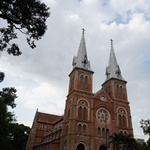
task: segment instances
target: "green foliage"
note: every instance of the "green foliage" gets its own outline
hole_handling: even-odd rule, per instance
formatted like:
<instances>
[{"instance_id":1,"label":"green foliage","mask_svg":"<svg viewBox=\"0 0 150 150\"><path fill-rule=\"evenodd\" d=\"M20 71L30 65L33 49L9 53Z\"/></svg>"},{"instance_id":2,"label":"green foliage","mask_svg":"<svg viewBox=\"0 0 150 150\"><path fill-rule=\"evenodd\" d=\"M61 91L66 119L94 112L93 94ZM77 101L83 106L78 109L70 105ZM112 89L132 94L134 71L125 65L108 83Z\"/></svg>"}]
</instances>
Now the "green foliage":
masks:
<instances>
[{"instance_id":1,"label":"green foliage","mask_svg":"<svg viewBox=\"0 0 150 150\"><path fill-rule=\"evenodd\" d=\"M17 97L16 92L17 92L15 88L3 88L1 92L0 90L0 150L24 150L26 144L30 129L29 127L25 126L22 124L15 123L16 120L15 117L14 113L9 111L9 108L13 108L12 109L16 107L15 100Z\"/></svg>"},{"instance_id":2,"label":"green foliage","mask_svg":"<svg viewBox=\"0 0 150 150\"><path fill-rule=\"evenodd\" d=\"M10 123L14 122L15 121L15 117L13 113L13 112L8 111L8 107L14 108L17 105L14 102L14 101L17 97L16 93L16 89L14 88L3 88L2 92L1 90L0 93L0 147L2 147L2 145L8 145L9 141L8 134L9 136Z\"/></svg>"},{"instance_id":3,"label":"green foliage","mask_svg":"<svg viewBox=\"0 0 150 150\"><path fill-rule=\"evenodd\" d=\"M22 124L11 124L11 129L9 135L9 136L11 140L10 140L12 147L12 149L20 150L24 150L26 145L27 140L29 135L30 129L29 127L25 126Z\"/></svg>"},{"instance_id":4,"label":"green foliage","mask_svg":"<svg viewBox=\"0 0 150 150\"><path fill-rule=\"evenodd\" d=\"M149 119L147 120L143 120L143 119L140 121L141 127L143 130L144 134L149 135L150 137L150 120Z\"/></svg>"},{"instance_id":5,"label":"green foliage","mask_svg":"<svg viewBox=\"0 0 150 150\"><path fill-rule=\"evenodd\" d=\"M37 40L41 39L45 32L47 28L46 21L50 14L48 11L49 9L46 5L39 0L0 0L0 18L7 21L7 27L0 28L0 51L2 51L6 50L9 54L14 54L12 55L17 56L22 53L16 43L12 43L11 41L18 38L17 35L17 31L19 31L24 34L26 35L26 39L31 48L35 48L36 46L34 42Z\"/></svg>"},{"instance_id":6,"label":"green foliage","mask_svg":"<svg viewBox=\"0 0 150 150\"><path fill-rule=\"evenodd\" d=\"M3 124L5 124L13 122L15 119L14 120L14 115L13 113L8 111L8 106L12 108L13 108L17 105L14 102L17 97L16 93L16 89L14 88L3 88L1 92L0 90L0 122L1 122L0 126L0 130L2 129L1 126Z\"/></svg>"},{"instance_id":7,"label":"green foliage","mask_svg":"<svg viewBox=\"0 0 150 150\"><path fill-rule=\"evenodd\" d=\"M150 150L150 137L147 141L147 145L149 148L149 150Z\"/></svg>"},{"instance_id":8,"label":"green foliage","mask_svg":"<svg viewBox=\"0 0 150 150\"><path fill-rule=\"evenodd\" d=\"M3 72L0 72L0 81L1 83L4 79L5 75Z\"/></svg>"},{"instance_id":9,"label":"green foliage","mask_svg":"<svg viewBox=\"0 0 150 150\"><path fill-rule=\"evenodd\" d=\"M150 150L150 149L145 142L143 143L137 143L137 148L134 150Z\"/></svg>"},{"instance_id":10,"label":"green foliage","mask_svg":"<svg viewBox=\"0 0 150 150\"><path fill-rule=\"evenodd\" d=\"M119 150L121 148L124 150L137 150L137 146L138 148L136 140L130 135L124 135L120 133L119 134L115 133L113 135L109 137L110 141L110 142L108 143L113 145L113 150Z\"/></svg>"},{"instance_id":11,"label":"green foliage","mask_svg":"<svg viewBox=\"0 0 150 150\"><path fill-rule=\"evenodd\" d=\"M50 14L48 11L49 9L45 4L40 1L42 0L0 0L0 19L4 19L7 23L7 27L1 27L0 30L0 51L7 51L9 55L10 54L14 55L15 56L21 55L22 52L20 51L19 46L13 41L18 38L17 33L19 31L25 35L26 35L26 38L27 42L31 48L35 48L36 46L34 42L42 38L47 28L46 21ZM25 146L29 132L29 127L15 123L16 119L14 113L9 111L10 109L8 108L12 108L12 109L16 107L15 100L17 97L15 88L3 88L0 92L0 150L20 150L25 149ZM2 72L0 72L0 81L1 83L4 79L5 74Z\"/></svg>"},{"instance_id":12,"label":"green foliage","mask_svg":"<svg viewBox=\"0 0 150 150\"><path fill-rule=\"evenodd\" d=\"M29 135L30 130L31 129L27 126L22 125L24 124L13 123L9 124L9 128L6 130L10 132L9 133L8 132L7 137L1 139L0 142L0 149L7 150L24 150L26 145L27 140Z\"/></svg>"},{"instance_id":13,"label":"green foliage","mask_svg":"<svg viewBox=\"0 0 150 150\"><path fill-rule=\"evenodd\" d=\"M145 135L149 135L149 138L146 144L147 148L146 150L150 150L150 120L149 119L145 120L143 118L140 122L142 130L143 128L143 132Z\"/></svg>"}]
</instances>

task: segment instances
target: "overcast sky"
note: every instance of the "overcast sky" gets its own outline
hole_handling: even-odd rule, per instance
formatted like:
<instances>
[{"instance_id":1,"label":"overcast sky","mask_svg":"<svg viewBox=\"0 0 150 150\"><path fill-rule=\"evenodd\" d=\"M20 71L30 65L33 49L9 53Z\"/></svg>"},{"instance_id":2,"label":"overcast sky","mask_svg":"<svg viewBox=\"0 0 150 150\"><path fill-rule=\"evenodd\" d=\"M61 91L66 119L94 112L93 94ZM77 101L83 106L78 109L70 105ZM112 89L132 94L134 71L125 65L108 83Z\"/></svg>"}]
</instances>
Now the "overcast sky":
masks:
<instances>
[{"instance_id":1,"label":"overcast sky","mask_svg":"<svg viewBox=\"0 0 150 150\"><path fill-rule=\"evenodd\" d=\"M17 41L23 53L20 57L16 57L9 55L5 52L1 52L0 61L0 71L4 71L6 76L4 81L0 83L0 87L16 87L18 97L16 100L17 107L13 110L17 117L17 121L31 127L37 107L39 111L52 114L61 115L64 113L65 102L68 91L69 80L68 76L72 69L72 62L73 56L77 54L81 38L82 28L85 28L85 38L88 57L91 63L91 67L94 72L94 84L93 91L96 92L101 88L101 84L105 81L105 69L108 64L110 49L110 39L113 39L114 43L114 48L118 63L122 72L122 76L127 82L128 97L130 104L133 126L135 137L141 138L145 138L139 123L141 119L150 119L150 37L150 0L64 0L43 0L50 8L51 14L47 22L48 29L44 37L40 41L36 42L37 48L33 51L26 43L25 38L22 34ZM5 23L0 19L0 27L2 27Z\"/></svg>"}]
</instances>

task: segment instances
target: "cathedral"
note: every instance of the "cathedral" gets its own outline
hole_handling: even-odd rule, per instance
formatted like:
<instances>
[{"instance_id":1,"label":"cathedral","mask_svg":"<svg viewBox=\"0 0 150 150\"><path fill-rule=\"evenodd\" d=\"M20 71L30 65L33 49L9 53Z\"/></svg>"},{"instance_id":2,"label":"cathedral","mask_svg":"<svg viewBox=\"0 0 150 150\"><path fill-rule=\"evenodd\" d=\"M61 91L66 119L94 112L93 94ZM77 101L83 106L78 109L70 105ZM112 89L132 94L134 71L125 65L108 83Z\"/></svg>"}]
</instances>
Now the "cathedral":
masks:
<instances>
[{"instance_id":1,"label":"cathedral","mask_svg":"<svg viewBox=\"0 0 150 150\"><path fill-rule=\"evenodd\" d=\"M26 147L26 150L106 150L111 149L111 145L109 145L109 136L115 133L129 134L133 135L132 121L131 116L129 103L127 93L126 85L127 81L122 77L121 70L117 62L113 46L113 42L111 39L109 62L106 68L106 80L102 83L102 87L95 93L92 92L93 86L93 76L94 72L91 67L88 59L86 47L84 34L84 30L83 30L81 39L78 51L77 56L73 58L73 68L69 76L68 94L66 100L64 114L60 116L52 114L48 114L36 111L32 126Z\"/></svg>"}]
</instances>

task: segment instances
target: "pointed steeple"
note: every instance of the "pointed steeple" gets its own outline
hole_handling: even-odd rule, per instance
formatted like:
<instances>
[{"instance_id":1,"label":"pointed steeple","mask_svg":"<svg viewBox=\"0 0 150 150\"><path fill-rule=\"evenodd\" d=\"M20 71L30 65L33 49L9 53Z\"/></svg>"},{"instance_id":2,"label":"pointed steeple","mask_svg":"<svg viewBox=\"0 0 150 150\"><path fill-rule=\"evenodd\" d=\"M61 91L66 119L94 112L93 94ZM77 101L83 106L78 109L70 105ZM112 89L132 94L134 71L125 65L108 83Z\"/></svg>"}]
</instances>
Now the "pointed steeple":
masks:
<instances>
[{"instance_id":1,"label":"pointed steeple","mask_svg":"<svg viewBox=\"0 0 150 150\"><path fill-rule=\"evenodd\" d=\"M116 58L113 46L113 41L111 38L111 45L110 54L108 67L106 67L106 80L110 79L111 78L116 78L122 80L124 80L121 74L121 71L116 59Z\"/></svg>"},{"instance_id":2,"label":"pointed steeple","mask_svg":"<svg viewBox=\"0 0 150 150\"><path fill-rule=\"evenodd\" d=\"M82 68L88 70L92 71L91 70L90 61L88 61L87 53L86 48L85 40L84 35L85 29L81 29L83 30L81 39L77 55L76 58L74 55L72 66L73 64L73 68L77 68L75 67Z\"/></svg>"}]
</instances>

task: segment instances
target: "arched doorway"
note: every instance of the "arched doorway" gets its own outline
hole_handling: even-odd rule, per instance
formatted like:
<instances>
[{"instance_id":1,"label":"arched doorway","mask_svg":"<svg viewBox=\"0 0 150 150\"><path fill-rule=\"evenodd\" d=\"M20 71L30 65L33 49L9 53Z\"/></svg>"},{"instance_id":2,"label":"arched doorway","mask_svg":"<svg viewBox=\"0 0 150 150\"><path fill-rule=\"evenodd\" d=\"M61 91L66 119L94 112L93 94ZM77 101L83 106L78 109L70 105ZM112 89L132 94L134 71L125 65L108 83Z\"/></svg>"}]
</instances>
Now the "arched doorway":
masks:
<instances>
[{"instance_id":1,"label":"arched doorway","mask_svg":"<svg viewBox=\"0 0 150 150\"><path fill-rule=\"evenodd\" d=\"M99 149L100 150L107 150L107 149L105 145L101 145Z\"/></svg>"},{"instance_id":2,"label":"arched doorway","mask_svg":"<svg viewBox=\"0 0 150 150\"><path fill-rule=\"evenodd\" d=\"M77 145L77 149L75 150L85 150L85 146L84 145L80 143L80 144Z\"/></svg>"}]
</instances>

